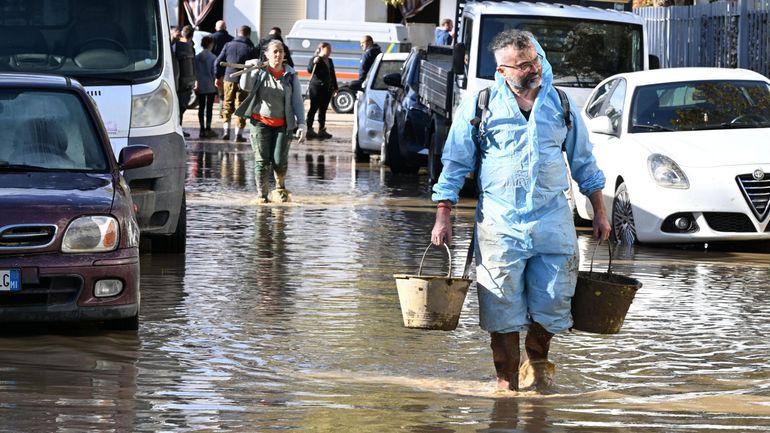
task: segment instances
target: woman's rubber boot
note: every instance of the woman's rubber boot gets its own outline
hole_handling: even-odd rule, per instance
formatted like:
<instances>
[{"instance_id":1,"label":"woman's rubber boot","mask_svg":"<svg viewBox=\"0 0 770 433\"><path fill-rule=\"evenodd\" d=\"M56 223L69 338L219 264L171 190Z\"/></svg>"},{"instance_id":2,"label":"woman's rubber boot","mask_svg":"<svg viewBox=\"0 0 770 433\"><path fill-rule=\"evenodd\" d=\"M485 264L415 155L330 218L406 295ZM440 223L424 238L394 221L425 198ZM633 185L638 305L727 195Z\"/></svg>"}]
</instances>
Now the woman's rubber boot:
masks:
<instances>
[{"instance_id":1,"label":"woman's rubber boot","mask_svg":"<svg viewBox=\"0 0 770 433\"><path fill-rule=\"evenodd\" d=\"M328 139L332 138L332 135L327 132L326 128L320 128L319 130L318 137L321 139Z\"/></svg>"},{"instance_id":2,"label":"woman's rubber boot","mask_svg":"<svg viewBox=\"0 0 770 433\"><path fill-rule=\"evenodd\" d=\"M496 372L497 382L497 391L519 391L519 365L520 361L519 332L513 332L511 333L491 333L491 346L493 354L493 360Z\"/></svg>"},{"instance_id":3,"label":"woman's rubber boot","mask_svg":"<svg viewBox=\"0 0 770 433\"><path fill-rule=\"evenodd\" d=\"M522 387L527 386L534 386L535 390L540 393L547 393L552 389L554 384L553 379L555 372L555 365L548 360L548 356L551 340L554 334L550 333L538 323L534 322L529 326L525 341L526 358L522 364L522 371L523 377L521 381Z\"/></svg>"},{"instance_id":4,"label":"woman's rubber boot","mask_svg":"<svg viewBox=\"0 0 770 433\"><path fill-rule=\"evenodd\" d=\"M285 176L281 176L275 173L276 188L270 194L270 201L277 203L284 203L289 201L290 197L290 193L286 190L285 185Z\"/></svg>"},{"instance_id":5,"label":"woman's rubber boot","mask_svg":"<svg viewBox=\"0 0 770 433\"><path fill-rule=\"evenodd\" d=\"M269 177L269 173L268 169L263 169L263 171L257 173L256 180L256 186L258 201L260 203L268 203Z\"/></svg>"}]
</instances>

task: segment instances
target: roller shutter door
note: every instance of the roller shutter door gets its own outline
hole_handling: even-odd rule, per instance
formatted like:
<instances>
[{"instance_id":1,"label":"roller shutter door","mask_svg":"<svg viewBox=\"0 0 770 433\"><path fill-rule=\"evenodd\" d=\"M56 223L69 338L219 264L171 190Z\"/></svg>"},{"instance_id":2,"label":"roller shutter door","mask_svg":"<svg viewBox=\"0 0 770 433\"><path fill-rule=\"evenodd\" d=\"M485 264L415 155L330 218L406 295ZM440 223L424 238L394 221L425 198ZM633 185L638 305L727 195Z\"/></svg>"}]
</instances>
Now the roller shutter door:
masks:
<instances>
[{"instance_id":1,"label":"roller shutter door","mask_svg":"<svg viewBox=\"0 0 770 433\"><path fill-rule=\"evenodd\" d=\"M280 27L284 38L290 31L295 22L306 17L306 0L262 0L261 22L260 37L267 35L271 27Z\"/></svg>"}]
</instances>

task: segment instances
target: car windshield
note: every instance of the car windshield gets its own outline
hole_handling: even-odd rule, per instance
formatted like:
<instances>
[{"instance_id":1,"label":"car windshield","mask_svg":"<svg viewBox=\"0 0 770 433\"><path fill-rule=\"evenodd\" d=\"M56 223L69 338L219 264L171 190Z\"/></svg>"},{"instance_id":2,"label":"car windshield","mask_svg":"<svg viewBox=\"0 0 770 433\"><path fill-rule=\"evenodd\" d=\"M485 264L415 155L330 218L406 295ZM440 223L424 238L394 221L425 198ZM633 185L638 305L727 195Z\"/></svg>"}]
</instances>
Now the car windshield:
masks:
<instances>
[{"instance_id":1,"label":"car windshield","mask_svg":"<svg viewBox=\"0 0 770 433\"><path fill-rule=\"evenodd\" d=\"M380 64L374 81L371 87L372 90L387 90L389 86L384 82L384 77L389 74L394 73L399 73L404 63L404 60L383 60Z\"/></svg>"},{"instance_id":2,"label":"car windshield","mask_svg":"<svg viewBox=\"0 0 770 433\"><path fill-rule=\"evenodd\" d=\"M36 171L59 170L106 172L109 167L106 155L91 118L80 97L73 93L67 92L9 89L0 89L0 128L3 132L3 138L0 142L0 171Z\"/></svg>"},{"instance_id":3,"label":"car windshield","mask_svg":"<svg viewBox=\"0 0 770 433\"><path fill-rule=\"evenodd\" d=\"M158 77L161 71L161 38L158 4L157 0L0 0L0 71L53 73L76 77L86 83L88 79L144 81Z\"/></svg>"},{"instance_id":4,"label":"car windshield","mask_svg":"<svg viewBox=\"0 0 770 433\"><path fill-rule=\"evenodd\" d=\"M633 94L631 113L630 132L644 132L739 128L770 128L770 85L762 81L709 80L659 84L637 87Z\"/></svg>"},{"instance_id":5,"label":"car windshield","mask_svg":"<svg viewBox=\"0 0 770 433\"><path fill-rule=\"evenodd\" d=\"M564 87L580 87L593 88L606 78L618 73L638 71L643 69L642 27L636 24L616 23L561 18L506 16L489 15L482 18L479 50L478 77L484 79L493 79L496 67L494 55L488 48L493 38L503 30L515 29L532 32L544 50L553 70L554 84Z\"/></svg>"}]
</instances>

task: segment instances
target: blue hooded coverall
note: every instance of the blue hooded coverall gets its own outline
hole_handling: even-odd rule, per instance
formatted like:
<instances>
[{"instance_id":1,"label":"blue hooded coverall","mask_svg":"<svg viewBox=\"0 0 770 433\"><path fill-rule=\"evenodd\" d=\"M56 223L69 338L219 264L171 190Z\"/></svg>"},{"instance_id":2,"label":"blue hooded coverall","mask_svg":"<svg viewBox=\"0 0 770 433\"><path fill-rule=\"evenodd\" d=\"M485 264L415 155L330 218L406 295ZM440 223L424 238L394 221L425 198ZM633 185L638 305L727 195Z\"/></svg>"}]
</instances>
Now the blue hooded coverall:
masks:
<instances>
[{"instance_id":1,"label":"blue hooded coverall","mask_svg":"<svg viewBox=\"0 0 770 433\"><path fill-rule=\"evenodd\" d=\"M553 85L552 69L538 43L533 41L537 51L542 57L542 84L528 120L522 114L512 91L507 87L504 77L497 72L489 94L488 111L478 130L469 123L476 116L477 96L464 98L456 112L442 155L443 170L432 196L433 201L448 200L455 204L466 176L475 169L479 157L481 161L478 182L480 194L476 214L476 243L475 256L481 327L489 332L505 333L526 331L531 320L540 324L550 333L559 333L572 327L571 301L576 285L579 261L575 229L571 210L564 192L569 187L568 172L562 152L563 142L573 178L585 196L604 187L605 177L596 164L585 126L578 112L571 110L572 127L567 130L559 96Z\"/></svg>"}]
</instances>

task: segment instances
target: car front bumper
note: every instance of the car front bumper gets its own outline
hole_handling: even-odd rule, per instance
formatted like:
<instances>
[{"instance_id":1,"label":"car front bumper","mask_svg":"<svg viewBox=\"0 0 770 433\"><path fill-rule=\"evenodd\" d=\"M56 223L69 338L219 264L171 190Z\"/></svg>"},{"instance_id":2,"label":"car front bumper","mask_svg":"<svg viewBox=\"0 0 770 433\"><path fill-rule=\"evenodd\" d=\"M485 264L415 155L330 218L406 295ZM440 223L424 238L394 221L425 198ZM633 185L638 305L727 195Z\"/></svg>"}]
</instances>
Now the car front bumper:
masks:
<instances>
[{"instance_id":1,"label":"car front bumper","mask_svg":"<svg viewBox=\"0 0 770 433\"><path fill-rule=\"evenodd\" d=\"M133 317L139 313L139 260L137 247L108 253L96 254L73 254L51 253L10 256L0 256L0 269L21 269L21 287L19 291L11 292L0 292L0 322L39 322L109 320ZM116 296L98 298L94 296L94 286L98 280L115 279L123 282L123 290Z\"/></svg>"},{"instance_id":2,"label":"car front bumper","mask_svg":"<svg viewBox=\"0 0 770 433\"><path fill-rule=\"evenodd\" d=\"M770 214L766 213L762 218L758 218L747 199L742 193L737 180L737 176L752 172L756 167L693 168L684 169L691 186L687 189L676 189L645 185L640 186L628 185L638 239L642 242L693 243L716 241L753 241L770 240ZM679 216L685 216L693 220L697 227L691 231L680 233L672 232L671 221ZM770 166L764 168L770 173Z\"/></svg>"}]
</instances>

